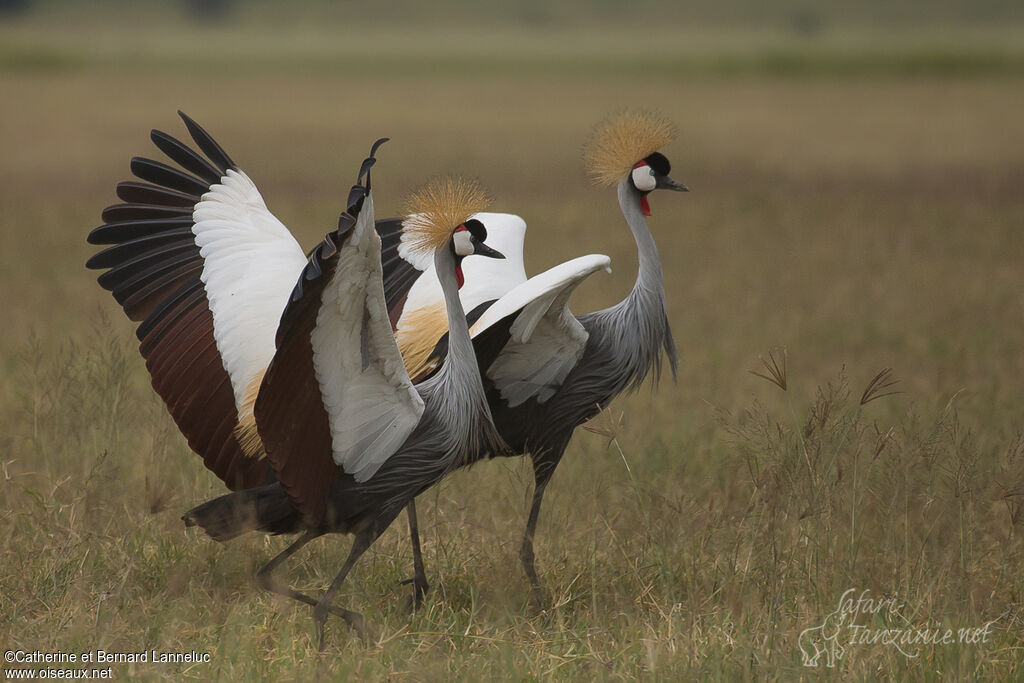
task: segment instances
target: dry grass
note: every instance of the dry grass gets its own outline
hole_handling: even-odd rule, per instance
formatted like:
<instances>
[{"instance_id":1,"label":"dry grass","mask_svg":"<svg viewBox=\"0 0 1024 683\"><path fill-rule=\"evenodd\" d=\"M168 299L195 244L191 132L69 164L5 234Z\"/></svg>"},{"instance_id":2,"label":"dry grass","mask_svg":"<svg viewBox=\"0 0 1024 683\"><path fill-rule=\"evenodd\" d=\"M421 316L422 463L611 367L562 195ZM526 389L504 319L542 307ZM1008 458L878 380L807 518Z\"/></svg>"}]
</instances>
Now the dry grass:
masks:
<instances>
[{"instance_id":1,"label":"dry grass","mask_svg":"<svg viewBox=\"0 0 1024 683\"><path fill-rule=\"evenodd\" d=\"M0 552L0 639L5 649L210 652L210 665L114 665L115 677L309 680L311 676L422 679L544 678L787 679L806 677L797 640L802 629L820 624L848 587L898 599L902 611L875 627L994 625L986 644L926 646L915 659L884 645L849 646L834 675L862 679L1021 678L1022 498L1024 492L1022 307L1024 92L1019 79L691 79L669 71L631 79L594 72L422 76L230 69L190 75L159 50L142 61L171 60L167 69L98 68L2 74L4 151L0 158L0 283L9 303L0 351ZM90 251L83 241L134 154L149 154L149 127L181 133L173 110L181 107L210 130L263 190L270 206L308 246L330 227L369 143L390 135L373 172L380 216L397 211L403 193L429 176L451 172L480 178L496 197L496 210L515 210L530 223L526 262L531 273L590 250L611 254L616 272L581 289L573 305L580 312L618 301L633 280L634 248L609 193L588 186L578 154L588 128L608 112L627 106L657 108L680 125L680 139L665 150L691 194L653 197L651 221L665 265L671 318L682 357L679 380L617 402L589 433L580 430L549 490L538 533L538 566L556 604L540 616L528 609L527 586L516 558L532 481L525 461L492 462L458 475L424 496L420 515L432 591L424 610L410 618L401 610L411 563L402 521L386 533L353 574L339 603L364 611L379 637L364 644L331 620L327 655L316 656L310 612L257 591L251 574L286 541L252 537L221 547L182 527L180 512L222 490L185 446L151 390L128 324L82 266ZM345 538L319 540L290 570L296 585L320 591L348 551Z\"/></svg>"}]
</instances>

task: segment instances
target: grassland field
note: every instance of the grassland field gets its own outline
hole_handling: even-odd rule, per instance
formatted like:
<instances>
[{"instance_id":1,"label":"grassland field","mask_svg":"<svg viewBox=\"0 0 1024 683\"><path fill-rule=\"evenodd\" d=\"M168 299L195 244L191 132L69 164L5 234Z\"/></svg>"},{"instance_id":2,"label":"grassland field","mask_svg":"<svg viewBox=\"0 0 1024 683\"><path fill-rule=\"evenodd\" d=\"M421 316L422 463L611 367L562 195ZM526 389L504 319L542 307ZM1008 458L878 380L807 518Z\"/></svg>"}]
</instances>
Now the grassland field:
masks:
<instances>
[{"instance_id":1,"label":"grassland field","mask_svg":"<svg viewBox=\"0 0 1024 683\"><path fill-rule=\"evenodd\" d=\"M851 32L796 45L769 32L734 34L655 28L667 55L646 51L642 29L591 28L572 35L507 28L460 43L457 31L332 34L331 30L169 26L135 30L26 20L0 25L0 288L5 304L0 350L0 640L3 650L209 652L209 664L113 664L115 678L144 680L481 679L725 680L1018 680L1024 677L1024 545L1024 189L1024 58L1014 26L901 36ZM579 154L589 128L608 113L631 105L659 110L679 124L680 138L665 150L689 195L653 196L650 222L664 263L669 312L681 358L679 376L620 399L586 431L579 429L548 491L537 536L538 567L553 604L536 612L517 555L533 478L525 459L489 462L457 474L421 497L420 520L432 593L419 613L403 610L412 563L403 518L383 536L354 571L338 603L365 613L377 636L363 642L332 619L325 654L317 653L310 610L260 592L251 577L287 540L251 536L222 547L181 524L181 512L223 489L190 451L152 390L129 323L83 265L93 250L84 241L135 155L153 156L149 128L184 135L177 108L204 124L260 187L269 206L307 248L332 228L358 163L377 137L391 137L374 172L378 215L396 214L404 193L431 175L453 172L479 177L503 209L527 219L526 267L531 274L583 253L609 253L615 272L593 276L572 299L576 313L610 305L626 294L635 274L635 249L611 192L588 184ZM799 634L822 623L848 589L894 600L897 611L858 617L871 630L989 627L984 642L896 646L848 642L835 668L803 666ZM321 591L347 554L348 540L331 536L312 545L289 569L295 586ZM754 374L773 358L786 361L786 390ZM862 396L871 379L891 367L894 396Z\"/></svg>"}]
</instances>

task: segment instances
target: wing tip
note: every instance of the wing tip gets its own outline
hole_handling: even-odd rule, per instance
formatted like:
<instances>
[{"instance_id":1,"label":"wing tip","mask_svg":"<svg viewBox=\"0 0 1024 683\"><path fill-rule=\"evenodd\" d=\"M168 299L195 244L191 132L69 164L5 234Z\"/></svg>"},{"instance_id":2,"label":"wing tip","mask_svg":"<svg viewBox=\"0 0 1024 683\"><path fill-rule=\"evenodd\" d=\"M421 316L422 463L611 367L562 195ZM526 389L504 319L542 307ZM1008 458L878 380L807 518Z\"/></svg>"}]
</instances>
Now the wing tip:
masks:
<instances>
[{"instance_id":1,"label":"wing tip","mask_svg":"<svg viewBox=\"0 0 1024 683\"><path fill-rule=\"evenodd\" d=\"M105 245L106 243L103 239L103 230L106 226L106 224L92 229L86 237L87 244L94 245ZM98 267L90 265L98 254L89 258L86 263L87 268L94 269Z\"/></svg>"},{"instance_id":2,"label":"wing tip","mask_svg":"<svg viewBox=\"0 0 1024 683\"><path fill-rule=\"evenodd\" d=\"M195 142L213 163L219 167L222 172L232 169L239 170L237 165L209 133L192 118L179 109L177 113L184 122L189 133Z\"/></svg>"},{"instance_id":3,"label":"wing tip","mask_svg":"<svg viewBox=\"0 0 1024 683\"><path fill-rule=\"evenodd\" d=\"M201 129L199 125L189 116L180 109L178 109L177 113L191 133L193 127Z\"/></svg>"}]
</instances>

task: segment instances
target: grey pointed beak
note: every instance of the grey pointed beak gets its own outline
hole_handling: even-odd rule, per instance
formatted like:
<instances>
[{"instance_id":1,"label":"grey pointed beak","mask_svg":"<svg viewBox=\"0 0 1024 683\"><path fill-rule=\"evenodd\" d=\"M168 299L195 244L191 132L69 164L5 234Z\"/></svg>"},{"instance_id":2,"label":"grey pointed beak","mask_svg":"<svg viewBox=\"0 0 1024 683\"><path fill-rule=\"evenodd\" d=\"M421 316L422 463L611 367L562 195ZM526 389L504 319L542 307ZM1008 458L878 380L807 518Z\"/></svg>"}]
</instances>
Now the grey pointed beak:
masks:
<instances>
[{"instance_id":1,"label":"grey pointed beak","mask_svg":"<svg viewBox=\"0 0 1024 683\"><path fill-rule=\"evenodd\" d=\"M677 191L688 192L689 188L684 184L676 181L666 175L658 176L656 180L656 188L661 189L667 189Z\"/></svg>"},{"instance_id":2,"label":"grey pointed beak","mask_svg":"<svg viewBox=\"0 0 1024 683\"><path fill-rule=\"evenodd\" d=\"M506 259L505 255L481 242L476 242L474 245L474 254L497 259Z\"/></svg>"}]
</instances>

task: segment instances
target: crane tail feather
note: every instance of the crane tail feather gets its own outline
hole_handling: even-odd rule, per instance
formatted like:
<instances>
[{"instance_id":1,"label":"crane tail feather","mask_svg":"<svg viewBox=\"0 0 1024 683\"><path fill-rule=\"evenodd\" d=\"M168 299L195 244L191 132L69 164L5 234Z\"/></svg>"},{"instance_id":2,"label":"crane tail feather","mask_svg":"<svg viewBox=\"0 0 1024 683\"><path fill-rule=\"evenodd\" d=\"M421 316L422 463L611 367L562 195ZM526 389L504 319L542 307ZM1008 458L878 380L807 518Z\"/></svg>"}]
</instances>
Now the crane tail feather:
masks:
<instances>
[{"instance_id":1,"label":"crane tail feather","mask_svg":"<svg viewBox=\"0 0 1024 683\"><path fill-rule=\"evenodd\" d=\"M243 490L224 495L195 507L184 514L182 518L186 526L198 526L213 539L219 542L227 542L249 531L257 531L274 534L294 532L300 530L300 522L298 514L291 505L289 499L280 485L276 483L260 487Z\"/></svg>"}]
</instances>

